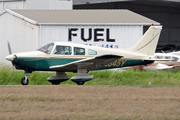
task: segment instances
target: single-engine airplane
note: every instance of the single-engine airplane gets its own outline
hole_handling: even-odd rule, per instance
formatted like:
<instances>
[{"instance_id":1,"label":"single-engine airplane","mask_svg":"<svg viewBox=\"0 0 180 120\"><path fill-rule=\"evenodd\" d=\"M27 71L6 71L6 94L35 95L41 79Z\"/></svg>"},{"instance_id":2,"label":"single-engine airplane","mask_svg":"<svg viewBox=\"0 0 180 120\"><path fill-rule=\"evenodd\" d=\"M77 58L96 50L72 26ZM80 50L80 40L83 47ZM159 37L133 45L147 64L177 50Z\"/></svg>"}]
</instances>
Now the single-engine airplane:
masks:
<instances>
[{"instance_id":1,"label":"single-engine airplane","mask_svg":"<svg viewBox=\"0 0 180 120\"><path fill-rule=\"evenodd\" d=\"M51 43L40 48L33 52L13 53L6 57L6 59L12 62L16 69L20 70L24 70L26 75L22 78L21 83L23 85L27 85L29 82L28 77L28 73L32 73L34 71L56 71L56 75L48 77L47 80L53 84L53 85L57 85L64 81L69 80L70 76L69 76L64 72L77 72L77 75L72 77L71 80L77 84L82 86L86 82L93 79L94 76L88 74L89 71L96 70L110 69L115 68L132 66L139 65L146 65L155 62L154 54L158 41L162 27L163 26L150 26L146 32L141 38L136 45L131 48L127 49L112 49L78 44L67 42L68 43L62 42L57 42ZM10 52L11 53L10 47L8 47Z\"/></svg>"}]
</instances>

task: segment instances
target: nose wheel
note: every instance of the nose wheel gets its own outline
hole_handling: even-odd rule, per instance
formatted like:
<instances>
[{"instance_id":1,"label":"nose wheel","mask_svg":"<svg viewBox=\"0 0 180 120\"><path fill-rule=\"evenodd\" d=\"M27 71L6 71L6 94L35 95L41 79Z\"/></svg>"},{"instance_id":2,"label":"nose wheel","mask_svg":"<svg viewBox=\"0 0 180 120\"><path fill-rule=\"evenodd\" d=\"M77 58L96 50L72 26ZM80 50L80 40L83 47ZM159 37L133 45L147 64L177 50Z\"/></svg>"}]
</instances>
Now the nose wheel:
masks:
<instances>
[{"instance_id":1,"label":"nose wheel","mask_svg":"<svg viewBox=\"0 0 180 120\"><path fill-rule=\"evenodd\" d=\"M24 75L26 76L21 79L21 84L24 85L28 85L29 81L28 79L28 75Z\"/></svg>"}]
</instances>

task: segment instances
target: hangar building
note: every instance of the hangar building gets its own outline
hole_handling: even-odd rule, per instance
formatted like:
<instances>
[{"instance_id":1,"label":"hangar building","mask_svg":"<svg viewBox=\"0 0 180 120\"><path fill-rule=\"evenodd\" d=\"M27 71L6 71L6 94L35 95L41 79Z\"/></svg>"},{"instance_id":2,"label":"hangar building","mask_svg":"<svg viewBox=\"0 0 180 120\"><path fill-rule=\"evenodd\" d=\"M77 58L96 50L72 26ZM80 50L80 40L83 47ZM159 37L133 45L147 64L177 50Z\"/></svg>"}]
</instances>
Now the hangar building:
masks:
<instances>
[{"instance_id":1,"label":"hangar building","mask_svg":"<svg viewBox=\"0 0 180 120\"><path fill-rule=\"evenodd\" d=\"M137 43L137 42L143 34L143 28L149 26L153 24L156 25L160 25L160 23L148 18L128 10L11 10L7 9L7 10L0 14L0 36L1 42L0 46L1 50L0 62L6 62L5 58L8 54L7 41L10 41L12 52L20 52L31 51L36 49L48 43L56 41L74 42L78 43L85 44L100 46L108 48L127 48L131 47Z\"/></svg>"},{"instance_id":2,"label":"hangar building","mask_svg":"<svg viewBox=\"0 0 180 120\"><path fill-rule=\"evenodd\" d=\"M160 40L158 44L158 50L171 51L176 50L180 50L180 0L73 0L73 9L127 9L132 11L149 18L159 22L162 24L163 28L162 32L161 33ZM147 28L143 30L145 31Z\"/></svg>"}]
</instances>

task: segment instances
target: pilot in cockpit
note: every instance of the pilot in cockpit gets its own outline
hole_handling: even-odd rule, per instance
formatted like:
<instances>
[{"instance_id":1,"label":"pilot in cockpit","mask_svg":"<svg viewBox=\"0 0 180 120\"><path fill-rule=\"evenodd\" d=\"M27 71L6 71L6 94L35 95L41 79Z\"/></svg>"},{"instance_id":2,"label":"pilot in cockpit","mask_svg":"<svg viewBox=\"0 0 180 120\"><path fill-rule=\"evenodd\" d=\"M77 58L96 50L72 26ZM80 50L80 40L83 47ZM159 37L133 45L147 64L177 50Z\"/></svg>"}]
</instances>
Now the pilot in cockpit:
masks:
<instances>
[{"instance_id":1,"label":"pilot in cockpit","mask_svg":"<svg viewBox=\"0 0 180 120\"><path fill-rule=\"evenodd\" d=\"M62 46L56 46L56 51L58 51L54 54L60 54L64 55L65 53L65 52Z\"/></svg>"}]
</instances>

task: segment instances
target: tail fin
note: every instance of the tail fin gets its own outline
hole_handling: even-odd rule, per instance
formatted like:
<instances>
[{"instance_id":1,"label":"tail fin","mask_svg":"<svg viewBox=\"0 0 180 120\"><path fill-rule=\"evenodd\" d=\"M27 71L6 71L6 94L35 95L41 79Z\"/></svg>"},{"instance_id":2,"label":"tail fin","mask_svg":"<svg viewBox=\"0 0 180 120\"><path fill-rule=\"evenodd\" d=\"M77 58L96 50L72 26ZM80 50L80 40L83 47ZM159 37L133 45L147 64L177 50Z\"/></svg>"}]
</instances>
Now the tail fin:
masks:
<instances>
[{"instance_id":1,"label":"tail fin","mask_svg":"<svg viewBox=\"0 0 180 120\"><path fill-rule=\"evenodd\" d=\"M131 51L140 53L148 55L154 55L156 49L160 34L162 27L163 26L150 26L148 30L146 32L141 38L136 45L129 49Z\"/></svg>"}]
</instances>

